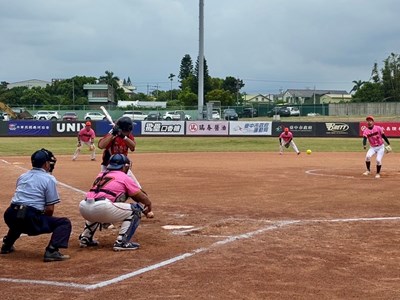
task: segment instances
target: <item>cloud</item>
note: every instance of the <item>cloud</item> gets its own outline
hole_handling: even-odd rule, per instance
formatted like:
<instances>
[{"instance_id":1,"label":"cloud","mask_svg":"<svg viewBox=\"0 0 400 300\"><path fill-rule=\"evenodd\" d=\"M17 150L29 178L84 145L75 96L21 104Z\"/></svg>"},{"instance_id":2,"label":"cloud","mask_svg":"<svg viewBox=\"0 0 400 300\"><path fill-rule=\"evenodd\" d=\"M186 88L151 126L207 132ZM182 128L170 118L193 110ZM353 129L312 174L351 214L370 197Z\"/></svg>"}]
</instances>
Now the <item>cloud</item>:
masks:
<instances>
[{"instance_id":1,"label":"cloud","mask_svg":"<svg viewBox=\"0 0 400 300\"><path fill-rule=\"evenodd\" d=\"M301 1L277 0L220 0L216 1L204 0L205 54L210 75L216 77L234 76L243 79L246 93L277 93L279 89L312 87L351 90L353 80L368 80L374 63L379 64L393 52L398 54L400 29L397 14L400 9L400 2L392 0L372 1L350 0L325 1L321 0L305 0ZM118 0L114 1L92 0L53 1L49 0L26 1L20 0L9 1L0 0L5 8L0 11L0 24L2 40L0 47L0 80L11 82L35 78L46 80L53 78L67 78L77 75L99 77L108 69L121 78L130 77L134 84L144 87L148 84L157 84L162 89L170 89L169 73L178 74L181 60L185 54L190 54L195 63L198 54L199 22L199 1L179 0ZM174 88L178 86L175 77Z\"/></svg>"}]
</instances>

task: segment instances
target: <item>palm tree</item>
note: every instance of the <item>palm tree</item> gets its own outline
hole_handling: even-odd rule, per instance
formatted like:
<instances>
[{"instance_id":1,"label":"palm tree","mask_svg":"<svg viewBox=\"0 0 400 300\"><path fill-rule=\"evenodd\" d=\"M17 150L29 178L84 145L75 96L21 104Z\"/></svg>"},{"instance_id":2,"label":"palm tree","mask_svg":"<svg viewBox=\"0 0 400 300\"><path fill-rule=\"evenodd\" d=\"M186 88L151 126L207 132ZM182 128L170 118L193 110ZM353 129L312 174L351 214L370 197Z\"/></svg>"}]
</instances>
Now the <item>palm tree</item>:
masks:
<instances>
[{"instance_id":1,"label":"palm tree","mask_svg":"<svg viewBox=\"0 0 400 300\"><path fill-rule=\"evenodd\" d=\"M119 87L119 77L113 75L115 74L111 71L105 71L106 76L100 76L99 79L99 83L107 84L111 90L111 93L112 99L109 100L113 101L116 97L116 91ZM110 95L110 91L109 89L109 93Z\"/></svg>"},{"instance_id":2,"label":"palm tree","mask_svg":"<svg viewBox=\"0 0 400 300\"><path fill-rule=\"evenodd\" d=\"M355 84L354 85L352 89L351 88L350 93L355 92L357 92L362 86L363 85L368 82L360 80L357 81L355 80L351 81Z\"/></svg>"},{"instance_id":3,"label":"palm tree","mask_svg":"<svg viewBox=\"0 0 400 300\"><path fill-rule=\"evenodd\" d=\"M172 83L173 79L176 75L175 75L172 73L171 72L168 78L169 79L171 83L171 87L170 91L171 95L171 101L173 97L172 87Z\"/></svg>"}]
</instances>

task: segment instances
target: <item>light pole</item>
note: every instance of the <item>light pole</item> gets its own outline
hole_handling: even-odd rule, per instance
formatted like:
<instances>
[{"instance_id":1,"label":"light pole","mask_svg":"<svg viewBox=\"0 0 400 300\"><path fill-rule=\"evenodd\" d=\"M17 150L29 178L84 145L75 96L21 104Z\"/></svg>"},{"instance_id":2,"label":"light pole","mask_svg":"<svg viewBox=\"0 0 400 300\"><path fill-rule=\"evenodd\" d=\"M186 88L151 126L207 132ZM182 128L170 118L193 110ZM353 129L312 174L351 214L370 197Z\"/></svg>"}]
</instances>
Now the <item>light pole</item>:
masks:
<instances>
[{"instance_id":1,"label":"light pole","mask_svg":"<svg viewBox=\"0 0 400 300\"><path fill-rule=\"evenodd\" d=\"M171 72L168 78L170 80L171 84L170 95L171 93L171 102L173 99L172 84L173 78L176 76L173 74Z\"/></svg>"}]
</instances>

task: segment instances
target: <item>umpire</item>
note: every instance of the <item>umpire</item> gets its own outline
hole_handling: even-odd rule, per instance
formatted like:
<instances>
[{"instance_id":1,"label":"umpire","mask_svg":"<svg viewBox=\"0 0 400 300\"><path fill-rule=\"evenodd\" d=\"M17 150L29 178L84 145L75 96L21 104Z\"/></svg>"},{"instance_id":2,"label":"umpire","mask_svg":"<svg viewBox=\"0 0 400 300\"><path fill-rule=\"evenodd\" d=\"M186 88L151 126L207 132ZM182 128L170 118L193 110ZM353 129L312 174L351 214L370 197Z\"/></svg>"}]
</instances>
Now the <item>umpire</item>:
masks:
<instances>
[{"instance_id":1,"label":"umpire","mask_svg":"<svg viewBox=\"0 0 400 300\"><path fill-rule=\"evenodd\" d=\"M44 262L69 260L69 255L64 255L59 252L59 248L67 248L71 231L71 223L68 218L60 217L53 217L54 209L54 205L60 202L59 195L56 186L57 183L55 177L51 174L57 161L52 152L42 148L31 155L32 169L19 177L16 184L16 190L9 206L4 214L4 219L9 228L7 235L3 239L3 244L1 248L1 254L7 254L13 252L15 249L13 245L22 233L32 236L48 233L53 233L44 254Z\"/></svg>"}]
</instances>

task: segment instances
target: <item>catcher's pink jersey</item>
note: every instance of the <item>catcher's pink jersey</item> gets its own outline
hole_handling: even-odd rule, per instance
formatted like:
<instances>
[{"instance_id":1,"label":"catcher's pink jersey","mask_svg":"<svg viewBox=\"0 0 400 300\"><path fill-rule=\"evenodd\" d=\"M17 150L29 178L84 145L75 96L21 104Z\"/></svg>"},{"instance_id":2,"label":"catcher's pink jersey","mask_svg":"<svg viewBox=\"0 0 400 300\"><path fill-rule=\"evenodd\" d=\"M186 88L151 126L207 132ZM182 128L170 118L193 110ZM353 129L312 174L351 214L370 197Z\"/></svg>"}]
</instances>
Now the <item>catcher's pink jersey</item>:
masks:
<instances>
[{"instance_id":1,"label":"catcher's pink jersey","mask_svg":"<svg viewBox=\"0 0 400 300\"><path fill-rule=\"evenodd\" d=\"M279 138L284 139L282 140L286 143L290 141L293 137L293 135L290 131L288 132L282 132L279 137Z\"/></svg>"},{"instance_id":2,"label":"catcher's pink jersey","mask_svg":"<svg viewBox=\"0 0 400 300\"><path fill-rule=\"evenodd\" d=\"M79 140L83 142L87 142L92 141L95 139L95 133L93 129L91 127L89 131L85 128L84 128L80 130L78 136L79 136Z\"/></svg>"},{"instance_id":3,"label":"catcher's pink jersey","mask_svg":"<svg viewBox=\"0 0 400 300\"><path fill-rule=\"evenodd\" d=\"M95 180L91 189L86 195L86 199L106 198L113 202L120 198L126 198L126 196L133 196L141 190L133 180L133 179L123 172L124 171L111 171L101 172Z\"/></svg>"},{"instance_id":4,"label":"catcher's pink jersey","mask_svg":"<svg viewBox=\"0 0 400 300\"><path fill-rule=\"evenodd\" d=\"M363 137L366 137L368 140L371 147L375 147L380 146L385 143L382 137L382 134L384 134L384 131L382 127L380 126L374 125L372 129L366 128L363 132Z\"/></svg>"}]
</instances>

